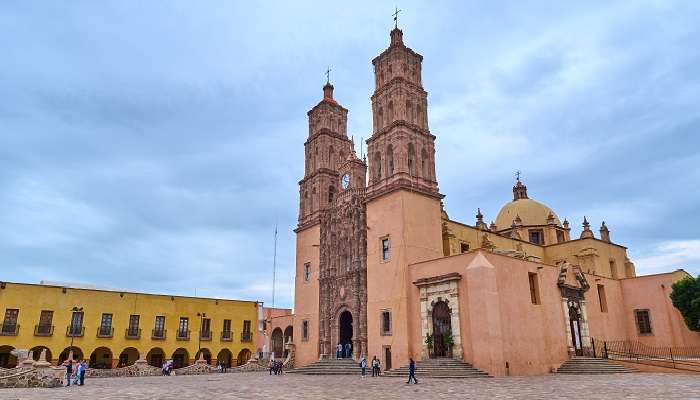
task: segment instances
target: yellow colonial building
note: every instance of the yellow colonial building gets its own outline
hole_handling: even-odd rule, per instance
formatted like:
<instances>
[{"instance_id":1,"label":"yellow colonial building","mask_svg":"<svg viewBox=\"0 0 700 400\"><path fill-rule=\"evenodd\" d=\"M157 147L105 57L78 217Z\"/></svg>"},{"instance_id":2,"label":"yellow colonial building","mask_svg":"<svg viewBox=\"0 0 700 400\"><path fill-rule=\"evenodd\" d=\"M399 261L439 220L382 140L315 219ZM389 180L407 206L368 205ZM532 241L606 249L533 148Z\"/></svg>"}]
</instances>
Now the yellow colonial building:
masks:
<instances>
[{"instance_id":1,"label":"yellow colonial building","mask_svg":"<svg viewBox=\"0 0 700 400\"><path fill-rule=\"evenodd\" d=\"M113 290L99 290L56 285L0 282L0 312L5 312L0 328L0 367L14 367L18 360L11 352L16 349L32 350L35 360L45 348L48 361L57 364L68 358L72 350L74 359L87 359L92 368L113 368L132 364L142 356L149 364L160 367L165 360L173 360L175 368L189 365L199 358L199 350L210 364L221 362L233 367L246 362L255 350L254 345L259 309L263 306L259 302L150 294Z\"/></svg>"}]
</instances>

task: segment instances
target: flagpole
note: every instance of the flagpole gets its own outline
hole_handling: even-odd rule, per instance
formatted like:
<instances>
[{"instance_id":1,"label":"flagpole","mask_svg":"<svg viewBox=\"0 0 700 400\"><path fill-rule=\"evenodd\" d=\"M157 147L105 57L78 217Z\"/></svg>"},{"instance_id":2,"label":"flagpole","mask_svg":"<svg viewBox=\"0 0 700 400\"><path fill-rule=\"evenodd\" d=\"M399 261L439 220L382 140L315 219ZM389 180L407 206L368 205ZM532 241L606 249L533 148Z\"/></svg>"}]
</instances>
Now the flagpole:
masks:
<instances>
[{"instance_id":1,"label":"flagpole","mask_svg":"<svg viewBox=\"0 0 700 400\"><path fill-rule=\"evenodd\" d=\"M277 224L276 222L275 229L274 241L273 260L273 272L272 293L272 307L273 309L275 305L275 301L276 271L276 260L277 238Z\"/></svg>"}]
</instances>

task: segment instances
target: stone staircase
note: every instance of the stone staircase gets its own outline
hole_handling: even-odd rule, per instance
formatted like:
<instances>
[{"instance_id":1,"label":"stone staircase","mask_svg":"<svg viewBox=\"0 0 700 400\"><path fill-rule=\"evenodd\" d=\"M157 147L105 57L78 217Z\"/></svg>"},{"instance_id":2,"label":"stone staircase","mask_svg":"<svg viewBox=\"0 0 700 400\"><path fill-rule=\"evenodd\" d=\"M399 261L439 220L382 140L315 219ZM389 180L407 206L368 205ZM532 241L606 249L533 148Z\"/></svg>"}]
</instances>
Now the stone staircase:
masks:
<instances>
[{"instance_id":1,"label":"stone staircase","mask_svg":"<svg viewBox=\"0 0 700 400\"><path fill-rule=\"evenodd\" d=\"M470 364L462 361L450 358L437 358L416 362L416 374L418 381L422 378L477 378L490 377L487 373L476 368ZM408 364L403 367L384 372L383 375L390 377L399 377L408 378Z\"/></svg>"},{"instance_id":2,"label":"stone staircase","mask_svg":"<svg viewBox=\"0 0 700 400\"><path fill-rule=\"evenodd\" d=\"M625 367L619 364L614 363L607 359L603 359L581 356L574 356L574 357L560 366L557 370L557 374L603 374L628 373L637 372L636 370Z\"/></svg>"},{"instance_id":3,"label":"stone staircase","mask_svg":"<svg viewBox=\"0 0 700 400\"><path fill-rule=\"evenodd\" d=\"M287 373L309 375L360 375L361 371L359 367L359 362L352 359L323 359L319 361L302 367L289 370L285 372ZM371 367L367 367L367 373L371 376Z\"/></svg>"}]
</instances>

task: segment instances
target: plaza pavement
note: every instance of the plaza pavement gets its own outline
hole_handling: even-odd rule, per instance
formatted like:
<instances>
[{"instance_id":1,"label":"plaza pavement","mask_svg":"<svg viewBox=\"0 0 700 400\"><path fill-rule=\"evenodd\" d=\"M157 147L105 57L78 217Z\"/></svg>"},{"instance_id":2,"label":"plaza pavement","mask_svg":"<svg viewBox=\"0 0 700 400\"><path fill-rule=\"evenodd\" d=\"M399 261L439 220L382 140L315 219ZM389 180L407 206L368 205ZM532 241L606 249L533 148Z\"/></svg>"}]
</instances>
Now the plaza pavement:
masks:
<instances>
[{"instance_id":1,"label":"plaza pavement","mask_svg":"<svg viewBox=\"0 0 700 400\"><path fill-rule=\"evenodd\" d=\"M48 389L0 389L0 399L30 399L35 400L86 399L108 400L125 399L201 399L213 400L232 399L271 399L280 400L303 399L364 399L368 400L403 399L419 400L460 399L574 399L578 400L615 399L700 399L700 375L656 374L639 373L635 374L574 376L554 375L534 377L462 379L423 379L418 375L419 385L407 385L404 378L361 378L357 376L308 376L298 375L270 376L266 373L215 374L210 375L171 377L111 378L88 379L84 387L76 387Z\"/></svg>"}]
</instances>

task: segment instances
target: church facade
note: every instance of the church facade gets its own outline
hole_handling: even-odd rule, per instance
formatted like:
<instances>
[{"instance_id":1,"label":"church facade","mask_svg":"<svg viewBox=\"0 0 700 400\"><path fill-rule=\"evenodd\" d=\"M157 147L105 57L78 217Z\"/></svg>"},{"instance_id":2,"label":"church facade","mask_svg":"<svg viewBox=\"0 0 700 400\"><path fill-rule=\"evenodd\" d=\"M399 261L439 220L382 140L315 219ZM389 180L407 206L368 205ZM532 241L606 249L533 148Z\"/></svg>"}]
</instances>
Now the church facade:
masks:
<instances>
[{"instance_id":1,"label":"church facade","mask_svg":"<svg viewBox=\"0 0 700 400\"><path fill-rule=\"evenodd\" d=\"M553 210L529 197L525 184L518 178L513 188L513 200L502 207L496 219L487 224L479 210L474 225L451 220L443 208L435 170L435 136L429 131L427 93L422 85L422 56L404 45L402 31L396 28L390 32L390 46L374 59L375 90L372 95L373 131L367 142L367 159L359 159L347 134L347 111L334 98L330 81L323 87L323 99L308 112L309 130L305 148L305 173L301 182L296 252L295 305L292 320L296 366L302 366L334 354L337 344L351 344L354 356L379 357L387 369L403 366L411 358L451 357L463 360L495 376L545 374L571 357L589 352L592 338L604 340L636 340L652 346L700 345L700 334L688 330L669 298L672 283L688 274L681 270L638 278L624 246L614 243L604 222L596 236L584 216L581 237L572 239L568 220L561 221Z\"/></svg>"}]
</instances>

